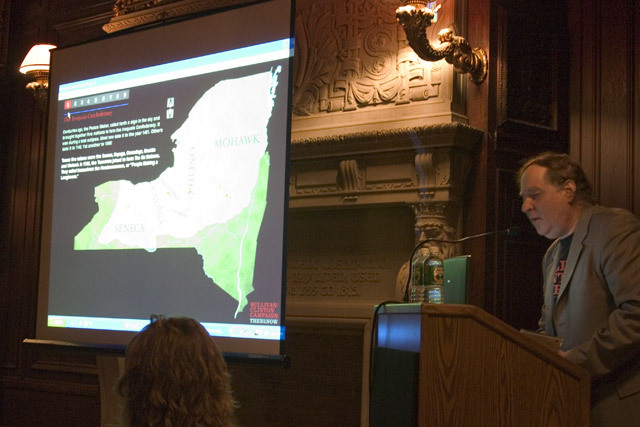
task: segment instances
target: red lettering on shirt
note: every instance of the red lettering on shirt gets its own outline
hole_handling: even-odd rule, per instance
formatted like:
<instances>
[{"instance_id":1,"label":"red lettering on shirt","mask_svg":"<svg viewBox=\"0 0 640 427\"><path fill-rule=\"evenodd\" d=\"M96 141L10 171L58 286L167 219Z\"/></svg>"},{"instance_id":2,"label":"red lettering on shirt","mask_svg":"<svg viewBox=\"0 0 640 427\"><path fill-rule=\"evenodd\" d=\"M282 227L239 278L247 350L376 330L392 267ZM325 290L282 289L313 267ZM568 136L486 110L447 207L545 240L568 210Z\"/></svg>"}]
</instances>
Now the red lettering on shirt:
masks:
<instances>
[{"instance_id":1,"label":"red lettering on shirt","mask_svg":"<svg viewBox=\"0 0 640 427\"><path fill-rule=\"evenodd\" d=\"M553 284L553 296L557 296L559 293L564 272L566 263L566 260L561 260L559 263L555 272Z\"/></svg>"}]
</instances>

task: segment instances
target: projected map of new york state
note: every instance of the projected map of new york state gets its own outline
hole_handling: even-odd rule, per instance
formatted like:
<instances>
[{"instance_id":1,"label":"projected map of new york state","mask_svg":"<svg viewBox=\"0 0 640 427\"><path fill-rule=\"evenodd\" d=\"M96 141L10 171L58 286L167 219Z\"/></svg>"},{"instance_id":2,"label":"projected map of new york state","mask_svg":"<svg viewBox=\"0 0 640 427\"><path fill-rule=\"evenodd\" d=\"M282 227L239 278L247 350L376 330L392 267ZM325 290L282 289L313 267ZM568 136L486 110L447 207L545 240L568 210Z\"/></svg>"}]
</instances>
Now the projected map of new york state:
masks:
<instances>
[{"instance_id":1,"label":"projected map of new york state","mask_svg":"<svg viewBox=\"0 0 640 427\"><path fill-rule=\"evenodd\" d=\"M159 248L194 248L202 258L204 274L238 302L236 316L247 304L247 295L253 291L253 276L256 254L256 242L267 204L267 189L270 164L267 127L272 112L280 67L269 72L219 82L202 95L191 110L187 119L172 136L174 143L174 164L153 181L134 184L127 180L109 181L95 187L94 193L98 211L88 224L74 237L74 250L143 249L152 252Z\"/></svg>"}]
</instances>

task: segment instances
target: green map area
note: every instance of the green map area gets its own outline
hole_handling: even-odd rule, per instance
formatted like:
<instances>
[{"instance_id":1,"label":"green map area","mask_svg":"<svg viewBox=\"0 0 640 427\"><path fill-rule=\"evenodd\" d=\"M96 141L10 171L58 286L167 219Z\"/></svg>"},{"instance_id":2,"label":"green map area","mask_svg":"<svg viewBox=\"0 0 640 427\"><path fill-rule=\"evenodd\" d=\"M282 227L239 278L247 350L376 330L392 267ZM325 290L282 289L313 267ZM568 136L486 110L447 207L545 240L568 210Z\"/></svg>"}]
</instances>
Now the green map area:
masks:
<instances>
[{"instance_id":1,"label":"green map area","mask_svg":"<svg viewBox=\"0 0 640 427\"><path fill-rule=\"evenodd\" d=\"M247 295L253 291L253 277L258 235L266 207L269 169L269 156L266 152L261 161L258 181L252 196L252 202L239 214L225 224L217 224L206 227L190 238L182 239L164 235L157 236L156 247L161 248L195 248L203 260L203 272L222 289L239 302L238 312L242 311L247 304ZM101 245L98 238L112 214L118 194L118 188L121 181L112 181L99 185L95 190L99 211L87 225L74 237L74 250L107 250L138 249L138 247L115 240Z\"/></svg>"}]
</instances>

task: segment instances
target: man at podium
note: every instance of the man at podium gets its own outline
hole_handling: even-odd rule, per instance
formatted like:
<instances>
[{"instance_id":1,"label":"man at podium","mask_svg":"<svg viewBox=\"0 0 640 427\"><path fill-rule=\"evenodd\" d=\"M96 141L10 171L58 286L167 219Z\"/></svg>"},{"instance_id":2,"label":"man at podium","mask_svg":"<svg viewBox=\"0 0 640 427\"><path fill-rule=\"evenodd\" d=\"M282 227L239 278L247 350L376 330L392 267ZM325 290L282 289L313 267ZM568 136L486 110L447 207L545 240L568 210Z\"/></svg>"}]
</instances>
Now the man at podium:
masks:
<instances>
[{"instance_id":1,"label":"man at podium","mask_svg":"<svg viewBox=\"0 0 640 427\"><path fill-rule=\"evenodd\" d=\"M544 285L544 300L539 326L539 332L563 338L561 355L589 371L592 377L592 398L591 423L595 426L627 426L640 424L640 222L635 215L625 210L593 205L591 186L580 166L565 154L544 153L525 161L517 174L522 198L522 210L539 234L553 240L542 261Z\"/></svg>"}]
</instances>

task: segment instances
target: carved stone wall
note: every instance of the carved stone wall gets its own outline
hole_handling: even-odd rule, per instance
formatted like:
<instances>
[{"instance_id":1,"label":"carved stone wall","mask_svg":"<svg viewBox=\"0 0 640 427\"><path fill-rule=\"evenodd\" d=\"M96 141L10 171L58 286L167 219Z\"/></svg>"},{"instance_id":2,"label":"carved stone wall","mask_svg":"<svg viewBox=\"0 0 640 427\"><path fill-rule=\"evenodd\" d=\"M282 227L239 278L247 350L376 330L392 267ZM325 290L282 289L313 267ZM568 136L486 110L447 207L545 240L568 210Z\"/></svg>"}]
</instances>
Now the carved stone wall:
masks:
<instances>
[{"instance_id":1,"label":"carved stone wall","mask_svg":"<svg viewBox=\"0 0 640 427\"><path fill-rule=\"evenodd\" d=\"M458 122L424 127L326 137L294 141L291 148L287 285L287 316L308 316L346 318L368 318L374 305L381 301L401 298L403 291L396 286L397 277L417 239L428 237L453 239L460 236L465 188L475 149L480 142L483 133ZM456 255L457 247L442 245L440 249L444 257Z\"/></svg>"},{"instance_id":2,"label":"carved stone wall","mask_svg":"<svg viewBox=\"0 0 640 427\"><path fill-rule=\"evenodd\" d=\"M396 21L395 11L400 2L393 0L370 1L362 0L333 0L320 2L308 0L297 1L296 20L296 45L292 132L293 140L367 131L376 131L451 122L467 122L460 101L462 89L459 78L454 77L451 66L443 61L431 63L422 61L408 45L403 29ZM438 22L428 29L432 38L442 28L455 25L454 2L443 2Z\"/></svg>"},{"instance_id":3,"label":"carved stone wall","mask_svg":"<svg viewBox=\"0 0 640 427\"><path fill-rule=\"evenodd\" d=\"M380 301L401 298L402 292L395 288L396 277L416 241L427 237L451 239L459 237L466 183L475 147L480 142L482 133L458 122L419 128L301 140L292 144L290 175L290 209L303 213L291 213L290 224L288 279L288 314L301 314L310 308L310 302L315 301L320 305L335 308L349 300L352 316L359 305L365 315ZM456 255L457 247L443 245L440 250L445 257ZM353 207L363 208L361 213L353 213ZM298 224L306 218L306 225ZM317 215L308 210L319 210Z\"/></svg>"}]
</instances>

